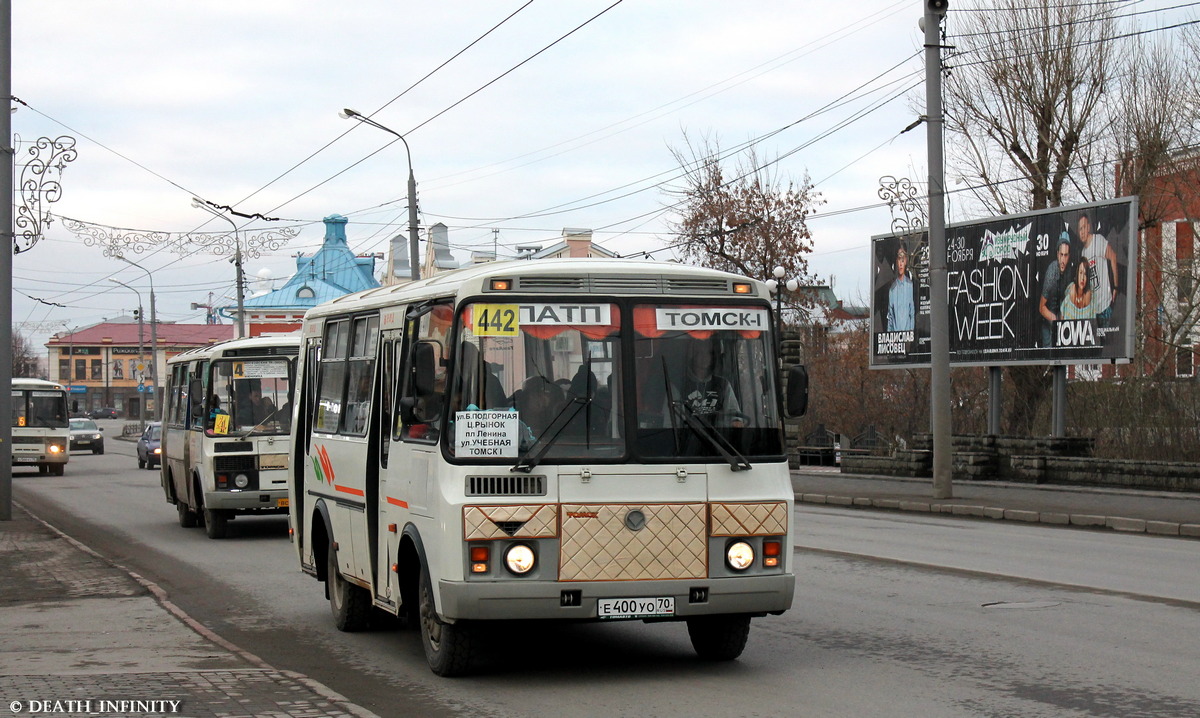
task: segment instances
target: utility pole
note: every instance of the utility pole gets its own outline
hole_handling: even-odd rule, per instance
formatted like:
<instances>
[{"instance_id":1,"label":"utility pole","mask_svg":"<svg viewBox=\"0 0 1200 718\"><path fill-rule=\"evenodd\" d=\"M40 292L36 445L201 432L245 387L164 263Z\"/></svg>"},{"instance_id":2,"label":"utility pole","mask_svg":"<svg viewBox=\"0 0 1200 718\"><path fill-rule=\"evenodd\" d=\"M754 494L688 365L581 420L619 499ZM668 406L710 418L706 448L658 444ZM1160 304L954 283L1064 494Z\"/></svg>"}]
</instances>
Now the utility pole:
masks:
<instances>
[{"instance_id":1,"label":"utility pole","mask_svg":"<svg viewBox=\"0 0 1200 718\"><path fill-rule=\"evenodd\" d=\"M943 132L944 128L941 79L941 23L948 8L949 0L925 0L925 12L923 19L926 77L926 113L929 191L930 307L931 359L931 430L933 442L933 498L944 499L952 497L953 452L949 360L948 281L944 195Z\"/></svg>"},{"instance_id":2,"label":"utility pole","mask_svg":"<svg viewBox=\"0 0 1200 718\"><path fill-rule=\"evenodd\" d=\"M0 274L7 286L0 293L0 520L12 520L12 433L11 420L2 417L11 417L12 403L11 391L3 391L2 384L12 385L12 282L13 254L15 243L13 215L13 178L15 149L12 145L11 116L11 72L12 38L11 25L12 13L11 0L0 0L0 99L0 152L4 157L0 173L0 224L5 245L0 253Z\"/></svg>"}]
</instances>

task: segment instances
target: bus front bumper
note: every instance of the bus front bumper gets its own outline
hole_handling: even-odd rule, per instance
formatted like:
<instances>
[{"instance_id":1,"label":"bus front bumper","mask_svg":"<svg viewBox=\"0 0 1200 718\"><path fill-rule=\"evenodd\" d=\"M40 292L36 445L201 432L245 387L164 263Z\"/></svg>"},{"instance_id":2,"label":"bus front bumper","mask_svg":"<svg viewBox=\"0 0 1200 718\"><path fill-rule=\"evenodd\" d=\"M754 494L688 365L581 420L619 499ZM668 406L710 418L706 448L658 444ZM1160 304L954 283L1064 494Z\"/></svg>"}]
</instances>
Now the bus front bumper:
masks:
<instances>
[{"instance_id":1,"label":"bus front bumper","mask_svg":"<svg viewBox=\"0 0 1200 718\"><path fill-rule=\"evenodd\" d=\"M286 488L280 489L206 492L204 496L204 506L211 510L256 510L263 511L286 510L288 494Z\"/></svg>"},{"instance_id":2,"label":"bus front bumper","mask_svg":"<svg viewBox=\"0 0 1200 718\"><path fill-rule=\"evenodd\" d=\"M585 620L597 618L597 601L603 598L674 597L675 610L672 618L685 618L710 615L780 613L791 607L795 588L794 573L768 576L612 582L482 581L439 581L441 603L439 613L447 620L544 619L566 619ZM695 600L702 593L704 600Z\"/></svg>"}]
</instances>

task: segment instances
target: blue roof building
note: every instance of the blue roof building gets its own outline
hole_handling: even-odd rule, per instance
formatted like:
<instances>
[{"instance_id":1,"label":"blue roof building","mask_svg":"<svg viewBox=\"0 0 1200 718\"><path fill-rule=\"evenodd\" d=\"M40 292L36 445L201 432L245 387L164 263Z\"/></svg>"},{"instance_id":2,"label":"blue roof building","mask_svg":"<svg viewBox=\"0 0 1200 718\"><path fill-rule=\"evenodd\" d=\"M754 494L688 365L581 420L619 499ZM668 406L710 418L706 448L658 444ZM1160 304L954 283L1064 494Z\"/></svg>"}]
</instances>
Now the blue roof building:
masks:
<instances>
[{"instance_id":1,"label":"blue roof building","mask_svg":"<svg viewBox=\"0 0 1200 718\"><path fill-rule=\"evenodd\" d=\"M248 336L290 332L299 329L305 310L347 294L381 286L374 276L375 256L358 257L348 246L345 232L346 218L335 214L324 218L325 232L323 245L314 255L297 257L297 271L283 286L264 294L244 299ZM236 316L237 307L226 307L226 313Z\"/></svg>"}]
</instances>

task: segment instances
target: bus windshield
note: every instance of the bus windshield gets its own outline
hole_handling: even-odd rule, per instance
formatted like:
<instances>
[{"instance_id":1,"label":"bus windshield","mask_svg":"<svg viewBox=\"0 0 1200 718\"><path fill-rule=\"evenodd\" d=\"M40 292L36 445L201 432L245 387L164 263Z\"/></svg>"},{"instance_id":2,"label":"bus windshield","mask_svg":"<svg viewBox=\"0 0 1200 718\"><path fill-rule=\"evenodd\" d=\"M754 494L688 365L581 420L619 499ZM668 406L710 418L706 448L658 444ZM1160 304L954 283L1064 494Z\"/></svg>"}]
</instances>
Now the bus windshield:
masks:
<instances>
[{"instance_id":1,"label":"bus windshield","mask_svg":"<svg viewBox=\"0 0 1200 718\"><path fill-rule=\"evenodd\" d=\"M769 312L764 306L689 306L638 305L633 309L637 428L635 452L645 459L685 457L706 460L736 457L744 464L746 456L780 455L783 449L769 345L771 338Z\"/></svg>"},{"instance_id":2,"label":"bus windshield","mask_svg":"<svg viewBox=\"0 0 1200 718\"><path fill-rule=\"evenodd\" d=\"M291 414L290 399L290 383L291 363L289 359L280 357L248 359L216 359L211 364L210 396L208 401L206 428L215 434L288 434Z\"/></svg>"},{"instance_id":3,"label":"bus windshield","mask_svg":"<svg viewBox=\"0 0 1200 718\"><path fill-rule=\"evenodd\" d=\"M66 397L63 392L52 390L12 390L12 426L26 428L68 428Z\"/></svg>"},{"instance_id":4,"label":"bus windshield","mask_svg":"<svg viewBox=\"0 0 1200 718\"><path fill-rule=\"evenodd\" d=\"M631 326L622 326L622 307L616 303L529 303L465 305L459 316L459 356L451 394L448 451L461 460L517 459L516 465L530 467L540 461L591 461L632 457L651 462L685 458L701 462L726 461L736 468L751 468L746 457L781 456L783 451L770 348L770 314L766 306L690 306L633 305ZM632 341L632 365L622 347Z\"/></svg>"},{"instance_id":5,"label":"bus windshield","mask_svg":"<svg viewBox=\"0 0 1200 718\"><path fill-rule=\"evenodd\" d=\"M517 458L528 451L542 451L551 460L613 458L626 455L619 386L621 347L619 308L607 303L552 303L490 304L476 303L465 306L460 315L459 362L451 401L449 450L462 459Z\"/></svg>"}]
</instances>

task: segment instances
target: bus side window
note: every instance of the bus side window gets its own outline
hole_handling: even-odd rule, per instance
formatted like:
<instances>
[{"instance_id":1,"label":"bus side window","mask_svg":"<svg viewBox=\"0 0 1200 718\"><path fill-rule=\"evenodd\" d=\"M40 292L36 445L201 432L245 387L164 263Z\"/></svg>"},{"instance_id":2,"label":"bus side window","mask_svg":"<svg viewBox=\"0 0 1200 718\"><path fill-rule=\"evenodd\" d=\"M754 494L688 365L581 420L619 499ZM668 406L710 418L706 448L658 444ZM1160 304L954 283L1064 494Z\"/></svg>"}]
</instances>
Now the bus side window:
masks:
<instances>
[{"instance_id":1,"label":"bus side window","mask_svg":"<svg viewBox=\"0 0 1200 718\"><path fill-rule=\"evenodd\" d=\"M435 312L430 311L410 320L409 331L410 347L404 371L404 384L401 391L399 404L400 436L404 440L435 441L439 438L445 399L446 377L445 345L440 339L444 334L444 329L432 321Z\"/></svg>"}]
</instances>

